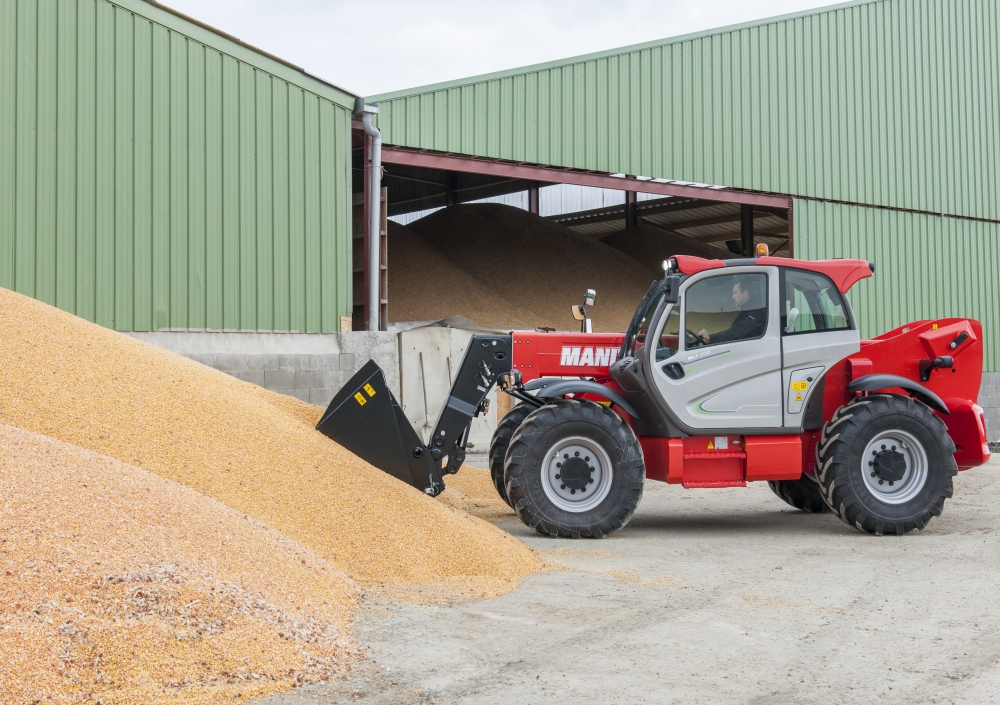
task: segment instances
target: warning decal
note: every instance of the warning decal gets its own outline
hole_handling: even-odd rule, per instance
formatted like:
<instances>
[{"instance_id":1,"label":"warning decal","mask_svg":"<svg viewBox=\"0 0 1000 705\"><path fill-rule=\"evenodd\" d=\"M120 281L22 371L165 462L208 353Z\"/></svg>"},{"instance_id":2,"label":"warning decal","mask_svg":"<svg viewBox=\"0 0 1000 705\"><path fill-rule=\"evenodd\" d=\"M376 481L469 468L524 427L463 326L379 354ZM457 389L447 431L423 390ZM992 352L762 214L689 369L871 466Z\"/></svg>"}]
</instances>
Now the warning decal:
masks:
<instances>
[{"instance_id":1,"label":"warning decal","mask_svg":"<svg viewBox=\"0 0 1000 705\"><path fill-rule=\"evenodd\" d=\"M360 405L365 405L367 400L366 400L364 396L361 392L357 392L354 396L354 397Z\"/></svg>"},{"instance_id":2,"label":"warning decal","mask_svg":"<svg viewBox=\"0 0 1000 705\"><path fill-rule=\"evenodd\" d=\"M797 382L793 381L791 384L791 390L799 390L804 391L808 389L808 382L802 381Z\"/></svg>"},{"instance_id":3,"label":"warning decal","mask_svg":"<svg viewBox=\"0 0 1000 705\"><path fill-rule=\"evenodd\" d=\"M369 384L365 384L364 387L365 393L366 391L369 396L369 397L373 397L375 395L375 391L371 385Z\"/></svg>"},{"instance_id":4,"label":"warning decal","mask_svg":"<svg viewBox=\"0 0 1000 705\"><path fill-rule=\"evenodd\" d=\"M802 392L800 392L796 394L795 399L796 402L801 402L803 401L803 397L801 393Z\"/></svg>"}]
</instances>

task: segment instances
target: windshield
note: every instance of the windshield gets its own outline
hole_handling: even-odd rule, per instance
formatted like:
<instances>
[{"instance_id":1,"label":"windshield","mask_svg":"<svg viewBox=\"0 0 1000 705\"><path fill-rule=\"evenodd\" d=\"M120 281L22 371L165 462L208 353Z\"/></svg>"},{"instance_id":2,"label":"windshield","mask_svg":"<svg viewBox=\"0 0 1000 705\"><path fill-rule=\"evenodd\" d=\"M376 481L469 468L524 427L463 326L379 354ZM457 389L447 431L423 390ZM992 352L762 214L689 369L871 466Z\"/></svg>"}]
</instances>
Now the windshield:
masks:
<instances>
[{"instance_id":1,"label":"windshield","mask_svg":"<svg viewBox=\"0 0 1000 705\"><path fill-rule=\"evenodd\" d=\"M621 358L633 356L644 344L652 318L663 294L665 283L662 279L653 283L650 287L637 308L636 312L627 331L619 357Z\"/></svg>"}]
</instances>

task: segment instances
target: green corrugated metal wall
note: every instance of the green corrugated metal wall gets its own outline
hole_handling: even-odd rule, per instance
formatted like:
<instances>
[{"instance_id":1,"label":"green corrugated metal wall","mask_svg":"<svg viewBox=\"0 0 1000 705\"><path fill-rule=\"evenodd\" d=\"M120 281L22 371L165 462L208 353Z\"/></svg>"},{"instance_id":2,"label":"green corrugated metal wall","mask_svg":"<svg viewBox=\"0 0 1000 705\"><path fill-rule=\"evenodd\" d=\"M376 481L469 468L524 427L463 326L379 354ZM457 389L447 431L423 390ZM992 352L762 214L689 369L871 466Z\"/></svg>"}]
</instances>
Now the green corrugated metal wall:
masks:
<instances>
[{"instance_id":1,"label":"green corrugated metal wall","mask_svg":"<svg viewBox=\"0 0 1000 705\"><path fill-rule=\"evenodd\" d=\"M870 337L915 320L953 316L973 317L983 322L986 347L985 370L1000 372L1000 224L879 209L800 200L795 200L794 207L796 232L805 231L808 237L796 237L796 258L819 259L838 257L866 259L877 264L874 276L857 284L849 294L864 336Z\"/></svg>"},{"instance_id":2,"label":"green corrugated metal wall","mask_svg":"<svg viewBox=\"0 0 1000 705\"><path fill-rule=\"evenodd\" d=\"M140 0L1 0L0 5L0 284L116 330L148 331L162 328L339 331L339 316L351 314L350 96Z\"/></svg>"},{"instance_id":3,"label":"green corrugated metal wall","mask_svg":"<svg viewBox=\"0 0 1000 705\"><path fill-rule=\"evenodd\" d=\"M880 0L854 4L610 52L368 98L381 101L378 123L386 143L536 163L682 180L834 200L1000 220L1000 7L996 0Z\"/></svg>"}]
</instances>

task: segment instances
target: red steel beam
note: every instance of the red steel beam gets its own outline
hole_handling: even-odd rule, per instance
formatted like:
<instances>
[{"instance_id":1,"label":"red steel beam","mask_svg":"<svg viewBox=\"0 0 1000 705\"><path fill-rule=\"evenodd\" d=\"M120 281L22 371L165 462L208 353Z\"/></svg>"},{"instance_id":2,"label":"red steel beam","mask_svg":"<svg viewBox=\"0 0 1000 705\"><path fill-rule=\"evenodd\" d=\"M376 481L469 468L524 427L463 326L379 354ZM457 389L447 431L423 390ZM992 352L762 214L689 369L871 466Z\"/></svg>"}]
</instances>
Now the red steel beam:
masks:
<instances>
[{"instance_id":1,"label":"red steel beam","mask_svg":"<svg viewBox=\"0 0 1000 705\"><path fill-rule=\"evenodd\" d=\"M786 196L676 183L668 183L631 177L618 177L605 173L517 163L463 155L407 149L385 144L382 151L383 163L489 175L506 178L553 183L563 183L584 186L708 200L787 209L792 206L792 197Z\"/></svg>"}]
</instances>

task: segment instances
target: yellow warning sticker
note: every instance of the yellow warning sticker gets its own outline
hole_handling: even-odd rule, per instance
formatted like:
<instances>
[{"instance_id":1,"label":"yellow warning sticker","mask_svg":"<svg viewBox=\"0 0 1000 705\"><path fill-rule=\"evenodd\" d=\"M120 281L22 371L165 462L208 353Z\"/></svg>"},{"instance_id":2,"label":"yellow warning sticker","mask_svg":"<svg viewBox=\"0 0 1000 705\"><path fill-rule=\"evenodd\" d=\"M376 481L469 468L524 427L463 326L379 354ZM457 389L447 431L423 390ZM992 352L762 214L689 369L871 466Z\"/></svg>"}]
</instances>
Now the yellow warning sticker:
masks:
<instances>
[{"instance_id":1,"label":"yellow warning sticker","mask_svg":"<svg viewBox=\"0 0 1000 705\"><path fill-rule=\"evenodd\" d=\"M714 450L715 448L713 442L709 441L707 448L709 450Z\"/></svg>"},{"instance_id":2,"label":"yellow warning sticker","mask_svg":"<svg viewBox=\"0 0 1000 705\"><path fill-rule=\"evenodd\" d=\"M366 399L362 393L360 392L359 392L354 395L354 398L358 401L359 405L363 405L366 404Z\"/></svg>"},{"instance_id":3,"label":"yellow warning sticker","mask_svg":"<svg viewBox=\"0 0 1000 705\"><path fill-rule=\"evenodd\" d=\"M802 402L803 400L802 394L801 393L797 393L795 399L796 402Z\"/></svg>"},{"instance_id":4,"label":"yellow warning sticker","mask_svg":"<svg viewBox=\"0 0 1000 705\"><path fill-rule=\"evenodd\" d=\"M375 395L375 391L371 385L369 384L365 384L363 388L364 388L365 392L370 396L368 397L373 397Z\"/></svg>"},{"instance_id":5,"label":"yellow warning sticker","mask_svg":"<svg viewBox=\"0 0 1000 705\"><path fill-rule=\"evenodd\" d=\"M802 381L797 382L793 381L791 384L791 390L800 390L804 391L808 389L808 382Z\"/></svg>"}]
</instances>

